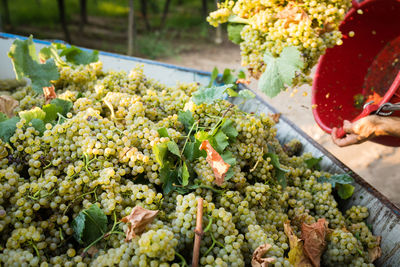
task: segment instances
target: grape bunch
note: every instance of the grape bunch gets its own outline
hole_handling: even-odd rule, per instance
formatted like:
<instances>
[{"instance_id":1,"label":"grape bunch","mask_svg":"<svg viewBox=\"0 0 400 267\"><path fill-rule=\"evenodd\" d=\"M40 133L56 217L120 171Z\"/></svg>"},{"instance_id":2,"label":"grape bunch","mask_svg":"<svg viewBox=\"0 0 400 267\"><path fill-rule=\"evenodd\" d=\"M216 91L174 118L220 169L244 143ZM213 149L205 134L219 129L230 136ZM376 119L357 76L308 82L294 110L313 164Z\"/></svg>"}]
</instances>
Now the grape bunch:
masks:
<instances>
[{"instance_id":1,"label":"grape bunch","mask_svg":"<svg viewBox=\"0 0 400 267\"><path fill-rule=\"evenodd\" d=\"M248 68L251 75L258 79L265 70L266 66L263 58L266 51L273 56L279 56L285 47L292 46L297 47L301 53L304 60L302 74L297 76L294 80L294 85L298 85L309 81L308 76L312 67L317 63L319 58L327 48L342 44L342 34L339 30L339 26L352 2L345 0L334 1L330 0L320 1L313 0L297 1L263 0L248 1L244 0L233 1L227 0L218 5L218 9L210 14L207 20L213 26L228 22L240 31L240 44L242 65Z\"/></svg>"},{"instance_id":2,"label":"grape bunch","mask_svg":"<svg viewBox=\"0 0 400 267\"><path fill-rule=\"evenodd\" d=\"M308 167L307 162L313 156L308 153L301 154L286 148L294 146L298 147L298 142L292 141L284 148L277 139L273 120L264 114L247 114L225 100L218 101L213 104L194 104L191 100L192 94L199 89L196 83L168 87L145 76L140 66L128 73L103 70L99 62L74 68L60 66L60 79L54 82L58 98L72 103L72 107L65 115L45 125L41 132L32 121L22 118L16 123L14 132L9 139L0 141L0 265L5 266L183 266L191 263L195 233L198 198L204 198L203 229L199 262L201 266L250 266L253 251L266 243L272 246L265 255L274 259L274 266L292 266L287 257L290 248L289 241L284 231L285 221L291 220L295 232L300 235L301 223L311 224L324 217L334 231L328 238L328 246L323 258L324 264L337 266L344 265L364 266L371 263L358 252L368 255L368 249L379 247L379 242L364 222L368 212L362 207L352 208L344 214L338 208L330 182L321 183L317 181L322 176L330 178L331 174ZM222 128L231 136L214 143L215 147L222 146L221 153L231 159L231 173L218 186L214 171L204 156L195 157L185 152L185 147L195 147L195 136L202 132ZM125 241L128 223L119 222L138 206L157 213L155 219L145 226L142 232ZM94 210L106 227L95 239L85 239L85 233L80 231L76 221ZM36 96L29 85L17 89L11 94L22 103L19 110L46 108L45 98ZM172 152L161 162L161 155L153 148L170 144ZM189 179L186 184L181 178L183 169L176 171L185 162ZM182 121L182 116L192 117L193 126L189 130ZM277 177L282 169L286 186ZM229 123L221 127L221 123L229 118ZM276 169L276 161L280 162L280 169Z\"/></svg>"}]
</instances>

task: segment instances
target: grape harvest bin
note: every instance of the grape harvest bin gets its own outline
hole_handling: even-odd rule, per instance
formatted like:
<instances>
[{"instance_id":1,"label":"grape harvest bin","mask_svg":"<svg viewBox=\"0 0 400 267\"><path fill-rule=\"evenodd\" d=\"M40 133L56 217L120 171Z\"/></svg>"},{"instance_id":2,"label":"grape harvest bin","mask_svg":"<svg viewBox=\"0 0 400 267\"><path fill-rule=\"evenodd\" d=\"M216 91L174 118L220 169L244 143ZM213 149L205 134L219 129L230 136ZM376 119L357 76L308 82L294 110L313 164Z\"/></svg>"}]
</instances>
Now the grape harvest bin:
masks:
<instances>
[{"instance_id":1,"label":"grape harvest bin","mask_svg":"<svg viewBox=\"0 0 400 267\"><path fill-rule=\"evenodd\" d=\"M354 195L349 200L339 204L345 209L355 205L363 205L369 208L370 214L366 222L373 226L373 234L382 236L382 242L381 246L383 254L375 263L378 266L391 266L395 267L400 266L400 209L395 206L384 196L359 176L353 173L352 176L356 182ZM104 52L100 52L100 59L103 63L105 70L109 69L129 71L138 64L142 64L146 75L168 85L175 85L177 81L186 82L198 82L202 84L208 84L210 77L210 73L175 66L158 62ZM334 173L341 173L348 172L351 170L312 139L300 129L285 117L281 117L280 121L276 126L278 139L283 143L294 138L299 139L303 144L303 148L304 152L311 152L315 158L323 156L321 163L322 169ZM7 55L9 49L13 41L17 38L27 38L4 33L0 33L0 79L11 78L15 77L12 67L11 61ZM241 105L241 109L247 112L266 113L277 113L277 111L259 97L257 97ZM51 43L45 41L35 40L37 51Z\"/></svg>"}]
</instances>

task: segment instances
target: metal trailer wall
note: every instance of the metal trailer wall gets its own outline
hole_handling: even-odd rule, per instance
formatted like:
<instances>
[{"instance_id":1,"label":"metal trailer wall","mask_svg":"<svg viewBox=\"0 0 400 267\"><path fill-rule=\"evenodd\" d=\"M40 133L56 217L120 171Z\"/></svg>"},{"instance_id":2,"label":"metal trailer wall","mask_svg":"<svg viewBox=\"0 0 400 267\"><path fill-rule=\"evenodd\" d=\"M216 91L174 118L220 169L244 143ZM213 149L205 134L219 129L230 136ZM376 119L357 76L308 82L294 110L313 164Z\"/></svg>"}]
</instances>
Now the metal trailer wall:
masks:
<instances>
[{"instance_id":1,"label":"metal trailer wall","mask_svg":"<svg viewBox=\"0 0 400 267\"><path fill-rule=\"evenodd\" d=\"M400 266L400 209L395 206L384 196L359 176L355 174L346 166L325 149L317 143L285 117L281 115L280 122L276 125L277 131L277 137L282 144L294 138L299 139L303 144L303 152L311 152L314 157L322 157L321 166L323 170L333 173L337 173L352 172L351 176L355 179L355 190L353 196L348 200L340 203L345 210L353 205L362 205L368 207L370 214L367 220L368 224L372 225L374 234L382 236L382 257L375 262L376 266L396 267ZM148 77L153 78L165 84L172 86L179 82L198 82L202 84L208 84L210 73L186 68L179 67L154 61L125 56L106 52L100 52L100 59L103 63L104 69L123 70L128 71L133 68L138 64L143 65L144 72ZM18 36L4 33L0 33L0 79L11 78L15 77L10 59L8 58L7 53L14 39L19 38L23 39L27 37ZM247 112L264 113L277 113L277 111L257 95L257 98L250 100L243 104L236 100L232 100L233 103L240 105L241 109ZM50 42L35 40L37 50L50 44Z\"/></svg>"}]
</instances>

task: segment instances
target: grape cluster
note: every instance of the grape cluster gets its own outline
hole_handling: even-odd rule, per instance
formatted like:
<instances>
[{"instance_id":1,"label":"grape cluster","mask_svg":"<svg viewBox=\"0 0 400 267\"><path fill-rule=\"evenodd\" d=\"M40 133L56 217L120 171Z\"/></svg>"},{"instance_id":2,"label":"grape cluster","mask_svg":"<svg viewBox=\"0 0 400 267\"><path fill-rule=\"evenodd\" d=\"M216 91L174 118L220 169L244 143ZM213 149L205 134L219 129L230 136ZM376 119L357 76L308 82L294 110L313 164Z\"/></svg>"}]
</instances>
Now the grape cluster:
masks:
<instances>
[{"instance_id":1,"label":"grape cluster","mask_svg":"<svg viewBox=\"0 0 400 267\"><path fill-rule=\"evenodd\" d=\"M307 77L312 67L317 63L320 56L324 53L327 48L342 44L342 34L339 30L339 25L352 2L343 0L337 1L327 0L323 1L307 0L299 2L297 1L285 1L259 0L253 1L239 0L237 1L226 1L219 4L219 9L209 14L207 20L211 25L216 26L222 23L230 22L235 23L242 23L244 26L241 32L241 37L242 41L240 45L242 61L242 65L248 68L253 77L258 78L266 67L263 58L266 51L275 56L279 55L285 47L292 46L298 47L306 61L302 70L303 74L295 78L294 85L311 81Z\"/></svg>"},{"instance_id":2,"label":"grape cluster","mask_svg":"<svg viewBox=\"0 0 400 267\"><path fill-rule=\"evenodd\" d=\"M141 68L135 68L130 73L101 70L101 62L75 68L60 67L61 77L55 84L58 97L73 102L73 109L57 123L44 125L46 129L42 134L23 118L17 123L15 132L8 143L0 141L0 265L8 266L180 266L191 261L196 226L197 198L204 198L203 229L206 229L201 241L200 262L201 266L249 266L254 249L268 242L272 247L266 255L275 259L274 266L291 266L286 258L289 248L283 225L290 218L295 232L299 235L301 223L313 223L319 218L326 218L334 231L330 238L323 260L329 265L342 264L369 264L368 259L360 256L359 250L366 255L368 248L375 248L379 243L362 220L369 214L363 207L355 207L346 212L346 217L339 211L329 183L317 183L317 177L331 175L307 168L306 160L310 159L310 154L293 153L283 148L277 139L273 121L266 115L247 114L223 99L212 105L196 105L190 101L191 94L199 88L197 84L179 84L174 87L168 87L145 77ZM163 189L165 182L160 173L161 167L152 148L157 144L174 141L182 151L187 135L184 126L177 118L181 110L189 110L202 129L212 129L224 115L232 121L238 135L226 148L237 161L232 168L233 176L218 187L215 183L214 172L204 157L187 162L190 173L190 188L182 186L167 194ZM135 206L159 211L154 221L147 226L143 233L126 242L124 232L129 227L121 222L113 234L106 235L91 248L75 239L73 221L84 210L90 208L94 203L107 215L109 224L130 214ZM13 94L25 108L44 105L44 99L33 95L32 89L28 86L17 89ZM279 184L276 178L277 172L268 153L276 154L281 166L285 170L286 188ZM169 137L162 137L158 130L164 127ZM294 140L290 145L299 146Z\"/></svg>"}]
</instances>

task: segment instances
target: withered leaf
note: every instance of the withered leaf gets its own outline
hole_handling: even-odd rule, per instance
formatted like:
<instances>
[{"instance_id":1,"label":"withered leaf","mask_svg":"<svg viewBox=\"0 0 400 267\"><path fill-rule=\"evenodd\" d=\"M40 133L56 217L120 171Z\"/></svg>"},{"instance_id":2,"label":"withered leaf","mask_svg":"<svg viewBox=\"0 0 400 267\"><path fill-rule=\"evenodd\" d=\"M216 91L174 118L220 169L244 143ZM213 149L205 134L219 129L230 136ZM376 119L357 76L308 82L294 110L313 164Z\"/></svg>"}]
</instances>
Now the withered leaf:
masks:
<instances>
[{"instance_id":1,"label":"withered leaf","mask_svg":"<svg viewBox=\"0 0 400 267\"><path fill-rule=\"evenodd\" d=\"M13 117L14 115L14 109L19 106L19 102L10 96L6 95L1 95L0 98L0 112L4 113L5 114L9 117Z\"/></svg>"},{"instance_id":2,"label":"withered leaf","mask_svg":"<svg viewBox=\"0 0 400 267\"><path fill-rule=\"evenodd\" d=\"M266 244L260 246L253 252L251 264L252 267L268 267L269 263L274 263L275 261L275 259L271 257L263 258L264 254L272 247L270 244L266 243Z\"/></svg>"},{"instance_id":3,"label":"withered leaf","mask_svg":"<svg viewBox=\"0 0 400 267\"><path fill-rule=\"evenodd\" d=\"M290 23L295 23L297 24L302 21L305 20L309 19L308 15L307 14L301 7L297 6L292 2L290 2L283 10L277 13L277 18L279 19L283 19L285 20L284 27L286 28L288 27Z\"/></svg>"},{"instance_id":4,"label":"withered leaf","mask_svg":"<svg viewBox=\"0 0 400 267\"><path fill-rule=\"evenodd\" d=\"M281 113L276 113L274 114L270 113L268 114L271 119L276 123L278 123L281 116Z\"/></svg>"},{"instance_id":5,"label":"withered leaf","mask_svg":"<svg viewBox=\"0 0 400 267\"><path fill-rule=\"evenodd\" d=\"M284 231L287 236L289 240L290 251L289 251L288 255L288 259L290 263L296 267L312 267L312 263L311 262L304 253L303 245L303 241L297 237L292 228L290 225L290 221L289 220L284 223Z\"/></svg>"},{"instance_id":6,"label":"withered leaf","mask_svg":"<svg viewBox=\"0 0 400 267\"><path fill-rule=\"evenodd\" d=\"M221 186L224 181L225 176L228 171L230 167L230 164L226 163L222 158L220 154L212 147L208 140L204 140L201 144L199 148L200 150L204 150L208 153L206 159L209 164L211 167L214 173L215 179L215 183L219 186Z\"/></svg>"},{"instance_id":7,"label":"withered leaf","mask_svg":"<svg viewBox=\"0 0 400 267\"><path fill-rule=\"evenodd\" d=\"M126 231L126 236L125 241L128 241L132 239L137 235L141 234L145 229L147 225L153 221L156 216L158 212L158 210L148 210L143 208L139 206L137 206L132 209L130 215L126 216L121 219L122 222L129 223L129 225Z\"/></svg>"},{"instance_id":8,"label":"withered leaf","mask_svg":"<svg viewBox=\"0 0 400 267\"><path fill-rule=\"evenodd\" d=\"M43 91L45 98L46 104L50 103L51 100L57 98L57 96L55 92L55 87L53 86L49 86L51 87L43 87Z\"/></svg>"},{"instance_id":9,"label":"withered leaf","mask_svg":"<svg viewBox=\"0 0 400 267\"><path fill-rule=\"evenodd\" d=\"M381 241L381 236L377 236L377 246L373 248L369 248L368 251L368 253L369 259L371 263L373 262L380 257L381 257L382 253L380 245Z\"/></svg>"},{"instance_id":10,"label":"withered leaf","mask_svg":"<svg viewBox=\"0 0 400 267\"><path fill-rule=\"evenodd\" d=\"M314 267L320 267L320 260L326 246L325 238L327 233L328 227L328 223L325 218L321 218L315 223L309 225L304 223L302 225L301 233L301 237L304 241L304 252L311 262Z\"/></svg>"}]
</instances>

